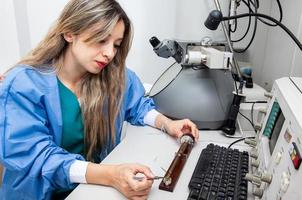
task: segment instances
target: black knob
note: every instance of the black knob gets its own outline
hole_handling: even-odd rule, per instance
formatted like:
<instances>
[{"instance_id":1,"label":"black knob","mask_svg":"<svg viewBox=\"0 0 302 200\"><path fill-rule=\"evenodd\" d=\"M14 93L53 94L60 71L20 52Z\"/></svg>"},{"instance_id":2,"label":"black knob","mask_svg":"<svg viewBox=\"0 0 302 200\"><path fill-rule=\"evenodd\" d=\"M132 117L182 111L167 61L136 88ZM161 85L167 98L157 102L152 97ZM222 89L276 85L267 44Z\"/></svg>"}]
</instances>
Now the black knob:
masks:
<instances>
[{"instance_id":1,"label":"black knob","mask_svg":"<svg viewBox=\"0 0 302 200\"><path fill-rule=\"evenodd\" d=\"M216 30L218 27L220 22L222 21L223 17L221 12L217 10L213 10L209 15L204 24L205 24L206 27L211 30Z\"/></svg>"},{"instance_id":2,"label":"black knob","mask_svg":"<svg viewBox=\"0 0 302 200\"><path fill-rule=\"evenodd\" d=\"M154 37L151 37L149 41L153 47L154 48L160 44L160 41L157 37L153 36Z\"/></svg>"}]
</instances>

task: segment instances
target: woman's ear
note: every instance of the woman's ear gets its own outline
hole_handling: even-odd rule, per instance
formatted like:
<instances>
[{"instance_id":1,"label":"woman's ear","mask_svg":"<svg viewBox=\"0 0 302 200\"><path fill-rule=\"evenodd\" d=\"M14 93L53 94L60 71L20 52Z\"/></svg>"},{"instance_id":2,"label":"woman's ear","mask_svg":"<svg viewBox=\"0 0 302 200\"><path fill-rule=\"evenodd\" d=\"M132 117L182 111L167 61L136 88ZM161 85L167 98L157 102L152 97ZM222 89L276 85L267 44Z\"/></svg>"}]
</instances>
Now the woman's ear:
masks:
<instances>
[{"instance_id":1,"label":"woman's ear","mask_svg":"<svg viewBox=\"0 0 302 200\"><path fill-rule=\"evenodd\" d=\"M74 38L74 35L73 34L69 32L70 33L64 33L63 36L66 41L70 43L73 42Z\"/></svg>"}]
</instances>

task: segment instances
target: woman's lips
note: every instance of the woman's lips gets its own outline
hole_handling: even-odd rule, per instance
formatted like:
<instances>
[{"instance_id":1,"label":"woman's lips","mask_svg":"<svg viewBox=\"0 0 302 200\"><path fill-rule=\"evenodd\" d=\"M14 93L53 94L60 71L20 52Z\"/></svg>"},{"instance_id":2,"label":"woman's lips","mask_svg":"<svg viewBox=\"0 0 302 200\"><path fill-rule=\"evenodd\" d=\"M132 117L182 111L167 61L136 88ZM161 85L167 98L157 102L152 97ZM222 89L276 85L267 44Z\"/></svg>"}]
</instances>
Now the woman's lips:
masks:
<instances>
[{"instance_id":1,"label":"woman's lips","mask_svg":"<svg viewBox=\"0 0 302 200\"><path fill-rule=\"evenodd\" d=\"M102 70L107 64L108 63L96 61L97 64Z\"/></svg>"}]
</instances>

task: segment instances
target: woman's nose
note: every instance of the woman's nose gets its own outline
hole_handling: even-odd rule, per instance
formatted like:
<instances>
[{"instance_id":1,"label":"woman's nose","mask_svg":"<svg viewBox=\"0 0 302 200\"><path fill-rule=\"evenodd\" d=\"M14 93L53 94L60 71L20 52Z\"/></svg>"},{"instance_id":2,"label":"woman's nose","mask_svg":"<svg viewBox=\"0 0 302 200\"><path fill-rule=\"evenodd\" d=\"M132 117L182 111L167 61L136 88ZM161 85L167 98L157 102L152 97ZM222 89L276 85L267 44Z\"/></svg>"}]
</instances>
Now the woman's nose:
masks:
<instances>
[{"instance_id":1,"label":"woman's nose","mask_svg":"<svg viewBox=\"0 0 302 200\"><path fill-rule=\"evenodd\" d=\"M115 55L116 49L115 51L114 45L110 44L109 44L105 46L103 50L103 56L107 58L108 60L112 60Z\"/></svg>"}]
</instances>

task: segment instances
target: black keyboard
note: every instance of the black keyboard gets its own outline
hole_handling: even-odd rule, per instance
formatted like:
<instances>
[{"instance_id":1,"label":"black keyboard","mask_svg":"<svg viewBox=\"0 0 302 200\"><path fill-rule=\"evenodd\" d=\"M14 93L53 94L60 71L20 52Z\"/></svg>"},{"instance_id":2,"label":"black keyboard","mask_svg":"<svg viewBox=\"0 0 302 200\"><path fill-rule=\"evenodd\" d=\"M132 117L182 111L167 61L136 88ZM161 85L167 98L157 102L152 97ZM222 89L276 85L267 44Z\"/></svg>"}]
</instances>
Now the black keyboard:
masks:
<instances>
[{"instance_id":1,"label":"black keyboard","mask_svg":"<svg viewBox=\"0 0 302 200\"><path fill-rule=\"evenodd\" d=\"M187 200L206 200L215 199L219 200L232 199L243 200L247 199L248 183L244 178L246 173L248 173L249 159L248 152L244 151L242 152L237 149L228 149L225 147L215 145L211 143L204 149L202 151L190 181L189 185L190 193Z\"/></svg>"}]
</instances>

